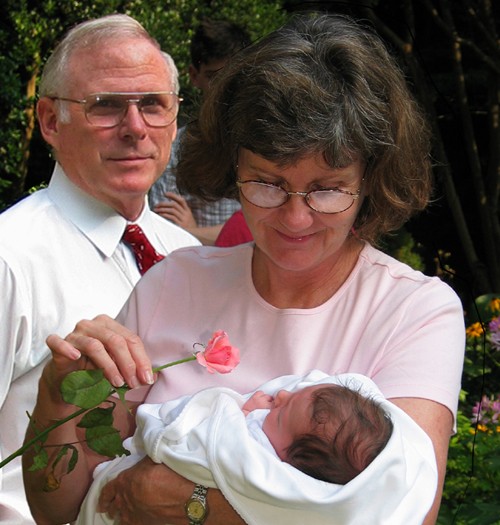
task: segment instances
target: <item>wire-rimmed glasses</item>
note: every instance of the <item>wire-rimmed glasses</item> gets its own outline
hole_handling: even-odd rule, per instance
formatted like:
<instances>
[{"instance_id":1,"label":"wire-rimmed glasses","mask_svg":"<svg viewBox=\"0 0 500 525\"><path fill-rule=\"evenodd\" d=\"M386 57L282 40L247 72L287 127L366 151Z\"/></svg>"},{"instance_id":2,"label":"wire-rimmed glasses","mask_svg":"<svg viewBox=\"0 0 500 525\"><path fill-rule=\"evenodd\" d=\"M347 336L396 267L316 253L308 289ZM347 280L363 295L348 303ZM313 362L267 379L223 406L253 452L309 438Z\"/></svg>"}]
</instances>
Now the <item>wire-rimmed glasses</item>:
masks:
<instances>
[{"instance_id":1,"label":"wire-rimmed glasses","mask_svg":"<svg viewBox=\"0 0 500 525\"><path fill-rule=\"evenodd\" d=\"M83 105L86 119L93 126L103 128L111 128L120 124L127 113L130 104L135 104L140 112L146 124L152 127L166 127L173 123L177 117L179 106L182 99L177 93L168 91L161 92L140 92L120 93L110 92L89 94L85 99L74 99L65 97L51 96L49 98Z\"/></svg>"},{"instance_id":2,"label":"wire-rimmed glasses","mask_svg":"<svg viewBox=\"0 0 500 525\"><path fill-rule=\"evenodd\" d=\"M349 209L360 196L361 189L352 192L338 188L329 188L314 190L307 192L296 192L288 191L278 185L252 180L245 181L237 180L236 183L241 193L246 200L257 207L266 208L276 208L281 206L287 202L292 195L302 196L309 207L313 210L320 213L331 214L340 213Z\"/></svg>"}]
</instances>

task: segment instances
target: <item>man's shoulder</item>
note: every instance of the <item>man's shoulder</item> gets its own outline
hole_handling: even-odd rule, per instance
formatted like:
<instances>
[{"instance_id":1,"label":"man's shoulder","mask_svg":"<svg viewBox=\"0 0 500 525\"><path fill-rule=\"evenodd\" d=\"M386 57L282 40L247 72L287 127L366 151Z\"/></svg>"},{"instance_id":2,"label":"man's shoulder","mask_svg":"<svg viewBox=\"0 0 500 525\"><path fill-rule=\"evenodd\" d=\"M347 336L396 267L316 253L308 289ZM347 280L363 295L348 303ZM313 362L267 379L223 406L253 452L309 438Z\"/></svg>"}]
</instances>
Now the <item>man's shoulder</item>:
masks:
<instances>
[{"instance_id":1,"label":"man's shoulder","mask_svg":"<svg viewBox=\"0 0 500 525\"><path fill-rule=\"evenodd\" d=\"M0 214L0 238L4 239L13 236L17 238L25 233L30 234L36 226L40 226L40 221L44 222L52 214L54 206L48 197L47 190L45 189L26 197L1 213Z\"/></svg>"}]
</instances>

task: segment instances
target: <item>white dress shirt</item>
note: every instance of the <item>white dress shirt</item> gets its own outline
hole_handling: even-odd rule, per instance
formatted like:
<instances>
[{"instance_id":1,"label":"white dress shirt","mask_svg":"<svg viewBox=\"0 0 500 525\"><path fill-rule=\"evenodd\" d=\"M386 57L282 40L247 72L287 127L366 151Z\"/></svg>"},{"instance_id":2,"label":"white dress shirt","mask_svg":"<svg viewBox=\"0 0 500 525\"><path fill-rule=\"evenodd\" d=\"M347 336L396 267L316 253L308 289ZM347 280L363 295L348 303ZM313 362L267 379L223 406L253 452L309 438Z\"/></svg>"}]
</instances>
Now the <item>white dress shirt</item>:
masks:
<instances>
[{"instance_id":1,"label":"white dress shirt","mask_svg":"<svg viewBox=\"0 0 500 525\"><path fill-rule=\"evenodd\" d=\"M49 187L30 196L0 215L0 287L2 294L0 309L0 459L4 459L21 446L28 422L26 411L31 412L36 398L39 377L50 353L45 344L46 337L53 332L65 336L81 318L91 318L100 313L116 316L140 276L132 251L120 241L128 221L112 209L83 192L68 179L60 166L56 165ZM21 461L17 459L0 470L0 522L5 525L34 523L25 500L21 471ZM200 243L185 231L151 212L146 202L143 212L137 222L157 251L166 254L180 247Z\"/></svg>"}]
</instances>

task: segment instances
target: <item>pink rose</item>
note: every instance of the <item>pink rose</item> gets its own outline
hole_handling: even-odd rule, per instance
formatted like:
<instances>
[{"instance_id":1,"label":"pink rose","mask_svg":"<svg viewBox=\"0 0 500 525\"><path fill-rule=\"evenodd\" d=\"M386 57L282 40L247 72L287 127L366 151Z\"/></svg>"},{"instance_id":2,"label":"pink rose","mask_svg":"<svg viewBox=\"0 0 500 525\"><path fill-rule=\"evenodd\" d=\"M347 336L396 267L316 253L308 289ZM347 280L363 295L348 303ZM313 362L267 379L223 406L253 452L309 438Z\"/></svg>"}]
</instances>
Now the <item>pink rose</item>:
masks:
<instances>
[{"instance_id":1,"label":"pink rose","mask_svg":"<svg viewBox=\"0 0 500 525\"><path fill-rule=\"evenodd\" d=\"M222 374L231 372L240 362L239 349L231 345L226 332L220 330L215 332L203 351L196 353L196 359L200 365L206 367L208 372L213 373L217 371Z\"/></svg>"}]
</instances>

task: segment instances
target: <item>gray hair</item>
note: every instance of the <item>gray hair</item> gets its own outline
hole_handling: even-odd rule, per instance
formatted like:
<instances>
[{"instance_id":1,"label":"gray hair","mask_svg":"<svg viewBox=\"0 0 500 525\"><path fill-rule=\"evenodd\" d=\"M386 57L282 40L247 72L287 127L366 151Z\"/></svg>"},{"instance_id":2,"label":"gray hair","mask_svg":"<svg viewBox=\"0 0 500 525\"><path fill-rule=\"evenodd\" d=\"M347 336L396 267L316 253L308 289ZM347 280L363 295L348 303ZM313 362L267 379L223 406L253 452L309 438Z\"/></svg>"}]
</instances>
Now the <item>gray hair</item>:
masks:
<instances>
[{"instance_id":1,"label":"gray hair","mask_svg":"<svg viewBox=\"0 0 500 525\"><path fill-rule=\"evenodd\" d=\"M162 50L162 55L166 63L171 75L173 85L172 89L175 93L179 93L180 87L178 70L174 61L170 54Z\"/></svg>"}]
</instances>

